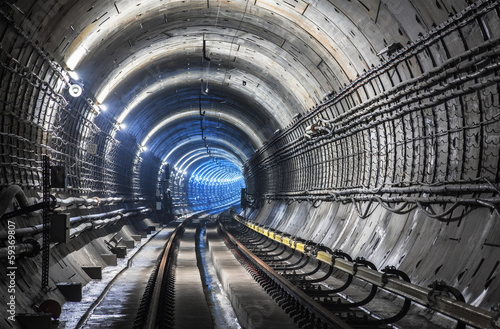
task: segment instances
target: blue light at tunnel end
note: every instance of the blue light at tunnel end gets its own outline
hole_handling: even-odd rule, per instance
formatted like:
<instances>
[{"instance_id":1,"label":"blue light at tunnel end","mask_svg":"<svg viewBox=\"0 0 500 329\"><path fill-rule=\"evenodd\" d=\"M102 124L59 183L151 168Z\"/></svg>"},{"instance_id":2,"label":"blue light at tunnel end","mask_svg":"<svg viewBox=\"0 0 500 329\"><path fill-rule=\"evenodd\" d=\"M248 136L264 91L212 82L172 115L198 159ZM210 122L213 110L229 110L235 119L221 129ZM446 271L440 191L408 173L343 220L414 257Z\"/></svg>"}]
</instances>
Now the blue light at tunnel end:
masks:
<instances>
[{"instance_id":1,"label":"blue light at tunnel end","mask_svg":"<svg viewBox=\"0 0 500 329\"><path fill-rule=\"evenodd\" d=\"M208 210L226 205L231 206L240 206L241 196L241 189L246 187L245 180L240 168L231 162L224 162L225 166L220 166L212 161L206 161L200 165L190 173L188 173L189 178L188 180L187 193L188 203L194 211Z\"/></svg>"}]
</instances>

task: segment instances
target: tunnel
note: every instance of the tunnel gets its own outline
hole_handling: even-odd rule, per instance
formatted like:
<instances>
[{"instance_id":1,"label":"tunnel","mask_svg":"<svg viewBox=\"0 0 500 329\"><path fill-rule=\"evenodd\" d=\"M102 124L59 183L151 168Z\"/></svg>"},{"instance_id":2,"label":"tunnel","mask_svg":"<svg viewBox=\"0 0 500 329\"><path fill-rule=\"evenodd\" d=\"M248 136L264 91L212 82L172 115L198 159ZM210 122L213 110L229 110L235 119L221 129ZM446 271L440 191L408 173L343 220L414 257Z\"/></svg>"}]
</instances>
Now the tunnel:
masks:
<instances>
[{"instance_id":1,"label":"tunnel","mask_svg":"<svg viewBox=\"0 0 500 329\"><path fill-rule=\"evenodd\" d=\"M196 214L216 214L231 209L250 222L372 263L379 269L394 267L406 273L413 284L425 288L439 285L462 296L464 304L486 313L491 320L486 328L500 328L500 2L493 0L119 0L5 0L0 3L0 201L1 311L0 328L21 328L21 314L38 314L43 301L54 300L61 305L70 304L61 283L84 287L91 281L90 268L108 267L109 249L128 243L133 247L141 240L140 232L157 229ZM454 328L455 322L442 322L440 312L422 307L413 321L415 328ZM7 303L15 299L14 312Z\"/></svg>"}]
</instances>

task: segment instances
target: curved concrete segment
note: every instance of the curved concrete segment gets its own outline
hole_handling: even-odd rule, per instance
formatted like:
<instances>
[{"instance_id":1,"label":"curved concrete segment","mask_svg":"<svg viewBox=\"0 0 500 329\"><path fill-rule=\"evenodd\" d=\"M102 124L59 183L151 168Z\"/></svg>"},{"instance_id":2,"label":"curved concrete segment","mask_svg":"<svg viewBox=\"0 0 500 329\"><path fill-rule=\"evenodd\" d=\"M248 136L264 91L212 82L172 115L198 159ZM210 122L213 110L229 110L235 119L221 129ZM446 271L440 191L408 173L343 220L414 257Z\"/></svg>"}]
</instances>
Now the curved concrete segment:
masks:
<instances>
[{"instance_id":1,"label":"curved concrete segment","mask_svg":"<svg viewBox=\"0 0 500 329\"><path fill-rule=\"evenodd\" d=\"M496 0L400 0L293 0L178 1L10 0L0 2L0 204L4 217L0 225L0 255L9 256L8 241L13 241L18 271L18 312L31 312L46 299L63 300L56 283L86 284L88 277L80 267L104 267L104 260L94 256L107 253L110 236L125 237L136 235L146 217L165 224L190 212L243 203L250 218L303 238L365 258L380 267L391 264L404 270L415 284L426 285L440 279L461 291L467 303L489 310L497 305L499 292L500 108L500 3ZM57 243L41 233L49 221L47 205L59 216L52 230L59 232ZM0 327L12 327L5 310L1 310ZM10 298L3 278L0 282L1 299ZM48 294L41 293L44 282L50 288Z\"/></svg>"}]
</instances>

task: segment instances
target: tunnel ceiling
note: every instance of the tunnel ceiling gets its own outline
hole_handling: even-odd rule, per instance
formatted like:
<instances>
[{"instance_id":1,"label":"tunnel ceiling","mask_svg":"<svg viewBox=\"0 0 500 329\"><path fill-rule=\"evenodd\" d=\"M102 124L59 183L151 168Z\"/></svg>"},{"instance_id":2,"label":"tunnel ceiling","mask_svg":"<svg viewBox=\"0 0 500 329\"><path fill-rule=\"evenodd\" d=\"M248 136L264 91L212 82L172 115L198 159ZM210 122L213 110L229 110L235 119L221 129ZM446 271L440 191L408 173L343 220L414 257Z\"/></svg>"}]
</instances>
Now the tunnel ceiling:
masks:
<instances>
[{"instance_id":1,"label":"tunnel ceiling","mask_svg":"<svg viewBox=\"0 0 500 329\"><path fill-rule=\"evenodd\" d=\"M58 198L77 197L118 198L151 204L157 211L170 210L169 215L219 208L246 203L249 218L283 232L370 260L379 267L398 266L423 288L441 278L459 287L470 304L490 307L498 305L498 262L500 198L500 0L380 0L313 0L197 1L9 0L0 2L0 186L17 185L39 200L42 185L47 186L49 164L66 169L67 186L54 192ZM71 98L68 87L83 85L83 95Z\"/></svg>"},{"instance_id":2,"label":"tunnel ceiling","mask_svg":"<svg viewBox=\"0 0 500 329\"><path fill-rule=\"evenodd\" d=\"M376 54L392 43L405 44L427 29L435 19L444 19L459 8L440 2L438 11L416 2L346 1L145 1L12 1L1 8L21 24L21 28L44 45L45 50L69 71L75 71L79 77L73 80L83 85L85 97L108 108L102 115L108 117L122 130L132 134L142 146L160 158L174 161L192 150L206 151L201 132L211 148L224 150L222 156L239 166L277 130L290 124L295 114L309 111L323 99L384 59Z\"/></svg>"}]
</instances>

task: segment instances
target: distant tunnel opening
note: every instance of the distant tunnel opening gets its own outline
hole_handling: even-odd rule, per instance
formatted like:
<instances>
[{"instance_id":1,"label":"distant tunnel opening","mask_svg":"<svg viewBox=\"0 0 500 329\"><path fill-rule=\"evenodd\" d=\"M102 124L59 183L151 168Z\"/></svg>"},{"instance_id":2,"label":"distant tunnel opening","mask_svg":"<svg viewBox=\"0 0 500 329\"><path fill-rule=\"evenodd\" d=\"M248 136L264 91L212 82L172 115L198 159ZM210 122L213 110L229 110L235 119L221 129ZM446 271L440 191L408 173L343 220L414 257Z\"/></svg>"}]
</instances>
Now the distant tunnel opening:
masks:
<instances>
[{"instance_id":1,"label":"distant tunnel opening","mask_svg":"<svg viewBox=\"0 0 500 329\"><path fill-rule=\"evenodd\" d=\"M173 192L174 203L180 203L185 198L187 208L196 211L203 211L221 207L234 206L240 206L241 189L246 187L244 178L240 168L228 161L224 160L217 161L210 158L196 167L196 168L190 172L175 167L172 173L174 194Z\"/></svg>"}]
</instances>

